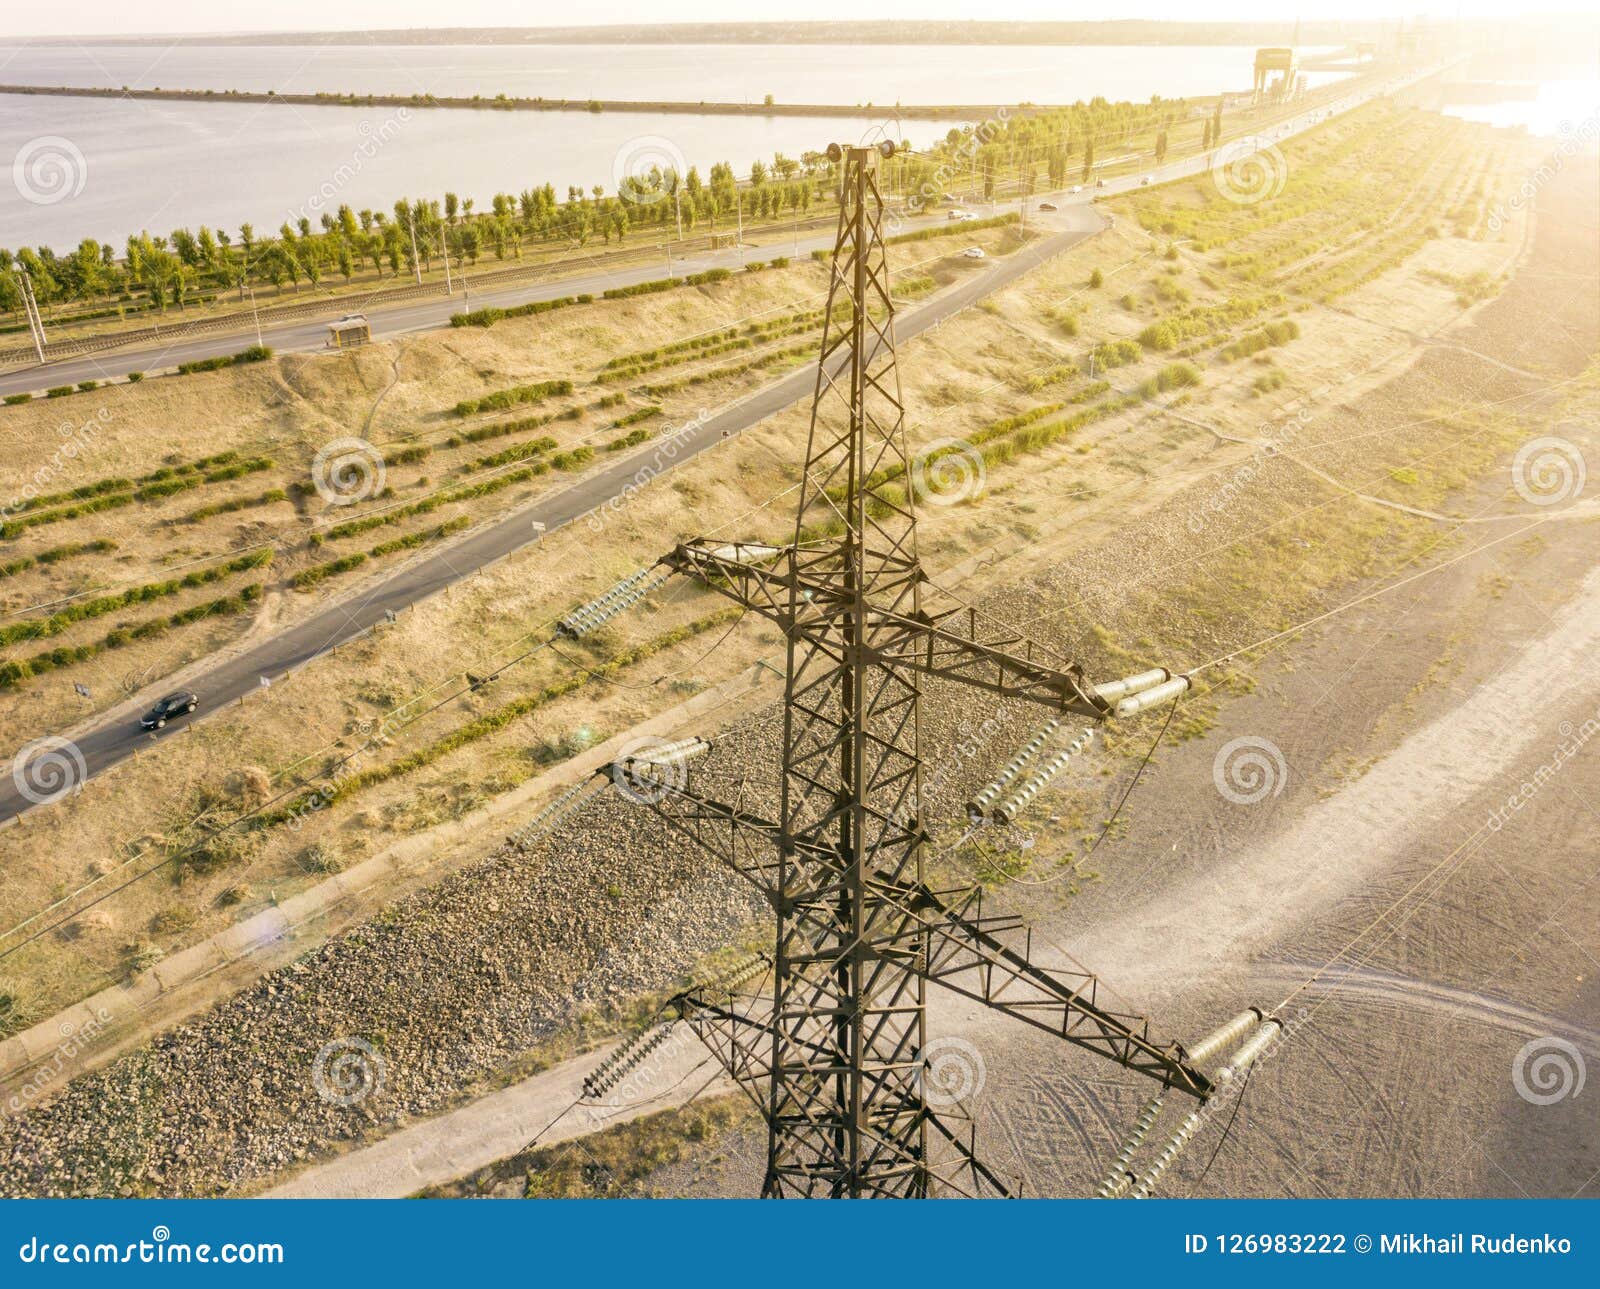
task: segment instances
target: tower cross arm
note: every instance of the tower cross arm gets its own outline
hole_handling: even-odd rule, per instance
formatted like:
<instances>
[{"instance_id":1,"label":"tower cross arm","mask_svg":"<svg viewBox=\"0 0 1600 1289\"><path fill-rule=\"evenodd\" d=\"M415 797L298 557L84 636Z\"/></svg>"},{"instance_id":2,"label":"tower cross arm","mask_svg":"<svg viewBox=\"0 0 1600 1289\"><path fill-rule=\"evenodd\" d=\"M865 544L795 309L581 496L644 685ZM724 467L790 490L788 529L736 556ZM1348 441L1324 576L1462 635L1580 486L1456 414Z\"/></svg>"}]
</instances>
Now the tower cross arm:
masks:
<instances>
[{"instance_id":1,"label":"tower cross arm","mask_svg":"<svg viewBox=\"0 0 1600 1289\"><path fill-rule=\"evenodd\" d=\"M954 680L1002 696L1034 702L1053 710L1099 721L1111 715L1112 705L1097 696L1076 664L1060 668L1043 657L1041 648L1018 636L982 639L977 614L969 610L938 617L874 605L867 607L867 647L871 661L886 667ZM715 544L698 540L681 544L661 561L672 570L693 576L740 605L774 622L788 636L809 636L853 609L853 595L838 578L812 571L805 552L793 546L776 547L747 543ZM967 620L964 632L950 629L958 617Z\"/></svg>"},{"instance_id":2,"label":"tower cross arm","mask_svg":"<svg viewBox=\"0 0 1600 1289\"><path fill-rule=\"evenodd\" d=\"M1210 1096L1211 1081L1188 1062L1176 1044L1161 1045L1150 1038L1147 1019L1110 1010L1098 1004L1099 980L1089 972L1065 972L1036 963L1029 950L1019 951L1004 944L994 932L1014 922L983 916L981 887L962 893L953 905L923 884L907 884L878 874L868 880L886 917L862 934L861 950L875 957L891 957L925 979L1201 1100ZM701 797L687 786L666 783L648 804L661 818L756 886L774 905L793 904L790 915L805 920L813 914L803 901L782 901L779 880L785 839L780 825L743 809ZM791 837L790 853L813 849L815 859L825 858L825 848ZM619 762L615 772L627 773L628 767Z\"/></svg>"}]
</instances>

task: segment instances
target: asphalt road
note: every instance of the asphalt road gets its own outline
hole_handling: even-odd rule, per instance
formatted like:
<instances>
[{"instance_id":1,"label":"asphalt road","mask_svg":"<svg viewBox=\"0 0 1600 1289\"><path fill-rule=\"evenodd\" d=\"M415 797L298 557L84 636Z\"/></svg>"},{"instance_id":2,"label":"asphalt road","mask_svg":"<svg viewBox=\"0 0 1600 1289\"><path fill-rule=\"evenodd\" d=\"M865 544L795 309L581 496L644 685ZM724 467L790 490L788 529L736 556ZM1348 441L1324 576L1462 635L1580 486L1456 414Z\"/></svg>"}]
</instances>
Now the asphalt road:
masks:
<instances>
[{"instance_id":1,"label":"asphalt road","mask_svg":"<svg viewBox=\"0 0 1600 1289\"><path fill-rule=\"evenodd\" d=\"M464 291L459 279L453 294L364 311L375 339L449 326L451 314L490 306L505 307L563 296L603 291L669 276L665 255L660 259L615 270L568 275L482 292L472 291L469 275ZM131 371L149 372L187 361L235 352L257 341L256 331L247 317L236 330L129 348L123 348L35 364L0 374L0 395L33 391L90 380L106 381L124 376ZM736 248L671 258L672 277L719 267L738 269L746 259L809 255L815 249L831 249L834 235L831 226L826 232L787 237L780 229L765 229L746 244L743 254ZM327 347L327 324L347 306L330 307L326 317L261 327L261 340L277 352L324 351ZM907 221L907 230L945 222L942 212Z\"/></svg>"},{"instance_id":2,"label":"asphalt road","mask_svg":"<svg viewBox=\"0 0 1600 1289\"><path fill-rule=\"evenodd\" d=\"M196 721L259 688L264 677L275 680L383 622L387 618L536 540L540 523L550 533L626 495L642 468L653 477L813 394L815 370L806 366L702 421L655 441L564 489L483 527L437 553L409 565L349 601L340 602L236 656L223 658L183 683L200 695ZM1015 254L991 260L952 289L898 316L895 336L903 342L1008 285L1106 226L1106 217L1091 204L1092 192L1047 195L1060 210L1028 213L1029 228L1046 234ZM71 740L83 757L84 780L123 760L157 737L139 729L136 719L118 713L95 724ZM578 292L656 275L651 269L568 280L472 299L475 306ZM375 334L390 334L442 325L460 301L443 300L372 314ZM21 767L13 760L14 774L0 778L0 823L30 807L33 802L20 791ZM1150 170L1150 182L1164 182L1204 171L1208 162L1202 155ZM282 329L267 336L276 348L292 348L294 336L317 336L309 347L321 347L321 324ZM1283 136L1311 126L1325 111L1345 111L1359 100L1354 96L1283 123ZM690 272L727 261L727 253L714 253L675 268ZM1142 176L1112 180L1098 193L1107 195L1142 185ZM176 686L168 679L147 687L148 701ZM215 352L217 340L196 341L197 352ZM182 731L187 720L171 722L161 738ZM664 443L677 447L669 462L659 460Z\"/></svg>"}]
</instances>

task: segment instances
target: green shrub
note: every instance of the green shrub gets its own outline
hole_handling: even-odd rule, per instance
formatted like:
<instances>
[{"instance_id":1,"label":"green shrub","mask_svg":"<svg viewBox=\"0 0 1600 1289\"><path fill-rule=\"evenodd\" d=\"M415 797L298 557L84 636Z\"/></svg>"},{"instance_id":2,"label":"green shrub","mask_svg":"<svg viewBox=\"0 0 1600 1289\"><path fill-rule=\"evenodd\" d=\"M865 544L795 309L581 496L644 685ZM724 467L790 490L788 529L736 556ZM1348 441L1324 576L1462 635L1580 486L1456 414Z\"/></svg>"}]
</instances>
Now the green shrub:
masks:
<instances>
[{"instance_id":1,"label":"green shrub","mask_svg":"<svg viewBox=\"0 0 1600 1289\"><path fill-rule=\"evenodd\" d=\"M140 383L144 378L146 374L141 371L131 371L127 373L127 381L130 383Z\"/></svg>"},{"instance_id":2,"label":"green shrub","mask_svg":"<svg viewBox=\"0 0 1600 1289\"><path fill-rule=\"evenodd\" d=\"M579 295L561 297L502 308L493 307L451 315L452 327L463 327L467 326L488 327L501 320L536 315L559 309L592 302L592 294L584 293Z\"/></svg>"},{"instance_id":3,"label":"green shrub","mask_svg":"<svg viewBox=\"0 0 1600 1289\"><path fill-rule=\"evenodd\" d=\"M346 865L344 858L334 846L318 842L310 845L301 850L296 858L297 863L302 870L310 874L323 875L335 874L343 871Z\"/></svg>"},{"instance_id":4,"label":"green shrub","mask_svg":"<svg viewBox=\"0 0 1600 1289\"><path fill-rule=\"evenodd\" d=\"M18 405L32 401L34 396L30 393L20 393L5 396L3 401L5 405Z\"/></svg>"},{"instance_id":5,"label":"green shrub","mask_svg":"<svg viewBox=\"0 0 1600 1289\"><path fill-rule=\"evenodd\" d=\"M1171 321L1162 321L1145 327L1138 335L1137 340L1141 346L1160 352L1166 352L1177 347L1181 340L1178 330Z\"/></svg>"},{"instance_id":6,"label":"green shrub","mask_svg":"<svg viewBox=\"0 0 1600 1289\"><path fill-rule=\"evenodd\" d=\"M504 410L520 404L537 403L549 397L570 394L573 388L571 380L562 379L517 386L495 392L478 399L461 400L451 409L456 417L467 417L481 411Z\"/></svg>"},{"instance_id":7,"label":"green shrub","mask_svg":"<svg viewBox=\"0 0 1600 1289\"><path fill-rule=\"evenodd\" d=\"M1090 372L1124 366L1137 361L1143 356L1140 344L1126 339L1097 344L1091 351L1089 362L1086 365Z\"/></svg>"},{"instance_id":8,"label":"green shrub","mask_svg":"<svg viewBox=\"0 0 1600 1289\"><path fill-rule=\"evenodd\" d=\"M178 904L168 906L157 912L150 921L150 928L153 933L159 935L177 934L191 927L197 919L193 909L185 905Z\"/></svg>"},{"instance_id":9,"label":"green shrub","mask_svg":"<svg viewBox=\"0 0 1600 1289\"><path fill-rule=\"evenodd\" d=\"M115 594L82 600L62 608L45 618L17 619L0 626L0 647L55 635L74 623L107 615L133 605L171 596L182 590L209 584L238 572L258 568L270 563L274 552L267 548L206 569L192 571L181 578L134 587Z\"/></svg>"},{"instance_id":10,"label":"green shrub","mask_svg":"<svg viewBox=\"0 0 1600 1289\"><path fill-rule=\"evenodd\" d=\"M272 349L263 345L252 345L233 355L220 355L178 364L177 372L184 375L219 370L238 364L252 363L266 360L272 356Z\"/></svg>"},{"instance_id":11,"label":"green shrub","mask_svg":"<svg viewBox=\"0 0 1600 1289\"><path fill-rule=\"evenodd\" d=\"M1200 381L1200 373L1193 365L1183 362L1177 362L1164 365L1152 376L1140 384L1140 393L1145 397L1195 385Z\"/></svg>"}]
</instances>

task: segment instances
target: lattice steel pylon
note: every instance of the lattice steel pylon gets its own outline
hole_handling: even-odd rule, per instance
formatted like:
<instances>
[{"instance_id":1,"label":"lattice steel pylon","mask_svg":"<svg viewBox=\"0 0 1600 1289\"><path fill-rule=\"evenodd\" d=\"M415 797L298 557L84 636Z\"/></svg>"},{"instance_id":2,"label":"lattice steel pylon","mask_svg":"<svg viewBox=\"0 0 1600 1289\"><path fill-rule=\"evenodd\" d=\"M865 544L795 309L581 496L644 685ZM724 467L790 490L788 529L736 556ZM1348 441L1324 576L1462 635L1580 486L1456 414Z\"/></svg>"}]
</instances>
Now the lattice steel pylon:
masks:
<instances>
[{"instance_id":1,"label":"lattice steel pylon","mask_svg":"<svg viewBox=\"0 0 1600 1289\"><path fill-rule=\"evenodd\" d=\"M893 146L829 148L841 171L840 210L794 540L788 547L683 542L663 560L778 624L787 638L781 809L775 822L700 795L660 762L635 756L604 771L651 789L641 794L662 817L759 886L778 918L770 1007L694 990L679 997L679 1009L763 1111L769 1129L765 1196L924 1196L943 1186L965 1193L1009 1192L958 1131L931 1110L924 1086L925 990L931 980L1203 1100L1211 1088L1177 1043L1156 1043L1143 1020L1100 1007L1093 975L1048 969L1000 938L1015 922L983 916L980 890L936 893L923 882L918 709L924 676L937 675L1098 722L1114 712L1117 698L1098 694L1075 665L1059 666L1038 647L1017 637L987 638L971 610L934 615L924 611L915 518L918 466L906 447L876 164Z\"/></svg>"}]
</instances>

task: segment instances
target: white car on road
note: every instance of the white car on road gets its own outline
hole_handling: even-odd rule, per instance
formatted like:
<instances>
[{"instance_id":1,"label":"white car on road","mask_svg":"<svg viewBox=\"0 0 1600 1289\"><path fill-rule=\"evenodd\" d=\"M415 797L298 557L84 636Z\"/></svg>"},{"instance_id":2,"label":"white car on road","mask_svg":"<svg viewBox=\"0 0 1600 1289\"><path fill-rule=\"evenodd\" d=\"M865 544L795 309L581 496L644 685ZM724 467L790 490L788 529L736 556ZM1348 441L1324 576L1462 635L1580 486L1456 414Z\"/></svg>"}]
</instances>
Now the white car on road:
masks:
<instances>
[{"instance_id":1,"label":"white car on road","mask_svg":"<svg viewBox=\"0 0 1600 1289\"><path fill-rule=\"evenodd\" d=\"M968 248L962 252L963 257L970 259L980 260L985 258L985 253L982 248L973 246Z\"/></svg>"}]
</instances>

